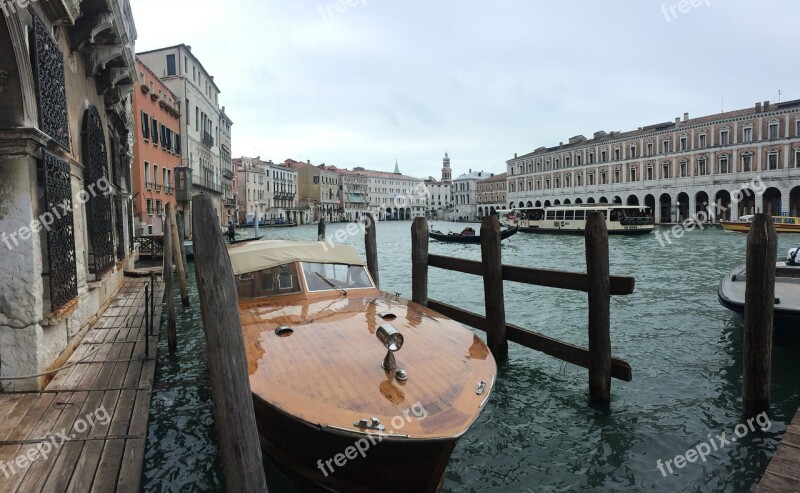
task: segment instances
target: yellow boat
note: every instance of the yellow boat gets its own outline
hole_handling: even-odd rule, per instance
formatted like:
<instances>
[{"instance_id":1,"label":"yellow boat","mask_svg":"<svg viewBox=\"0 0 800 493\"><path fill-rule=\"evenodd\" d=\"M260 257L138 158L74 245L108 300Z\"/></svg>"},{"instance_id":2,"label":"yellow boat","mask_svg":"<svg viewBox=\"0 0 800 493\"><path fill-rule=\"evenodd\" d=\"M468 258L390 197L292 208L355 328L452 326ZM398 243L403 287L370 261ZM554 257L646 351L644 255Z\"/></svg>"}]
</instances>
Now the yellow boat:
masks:
<instances>
[{"instance_id":1,"label":"yellow boat","mask_svg":"<svg viewBox=\"0 0 800 493\"><path fill-rule=\"evenodd\" d=\"M780 216L773 216L772 219L777 233L800 233L800 218L796 217ZM721 221L721 225L726 231L730 231L748 233L754 216L752 215L746 215L741 217L736 221Z\"/></svg>"}]
</instances>

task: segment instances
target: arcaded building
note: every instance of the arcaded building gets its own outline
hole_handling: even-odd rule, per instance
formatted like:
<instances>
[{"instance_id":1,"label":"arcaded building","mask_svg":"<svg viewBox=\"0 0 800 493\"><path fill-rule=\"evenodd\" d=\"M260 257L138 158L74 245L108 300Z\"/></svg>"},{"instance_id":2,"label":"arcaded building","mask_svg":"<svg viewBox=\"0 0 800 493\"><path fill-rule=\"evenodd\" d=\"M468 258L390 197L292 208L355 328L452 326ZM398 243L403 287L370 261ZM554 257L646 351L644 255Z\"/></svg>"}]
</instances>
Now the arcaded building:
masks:
<instances>
[{"instance_id":1,"label":"arcaded building","mask_svg":"<svg viewBox=\"0 0 800 493\"><path fill-rule=\"evenodd\" d=\"M682 118L625 132L596 132L590 140L580 134L557 146L538 149L507 161L508 205L512 207L537 207L549 205L603 202L647 205L658 222L675 222L694 216L699 212L713 212L713 220L737 217L755 212L797 216L800 212L800 100L772 104L768 100L748 108L692 119L685 113Z\"/></svg>"}]
</instances>

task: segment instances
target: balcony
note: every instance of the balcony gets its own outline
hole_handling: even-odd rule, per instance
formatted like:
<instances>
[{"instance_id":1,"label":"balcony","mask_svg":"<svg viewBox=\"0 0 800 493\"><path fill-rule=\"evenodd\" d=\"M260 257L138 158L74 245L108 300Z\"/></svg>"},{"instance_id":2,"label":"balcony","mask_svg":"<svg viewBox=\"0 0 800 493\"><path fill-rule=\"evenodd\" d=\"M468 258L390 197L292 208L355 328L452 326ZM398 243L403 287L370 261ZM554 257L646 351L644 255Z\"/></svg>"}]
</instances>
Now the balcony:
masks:
<instances>
[{"instance_id":1,"label":"balcony","mask_svg":"<svg viewBox=\"0 0 800 493\"><path fill-rule=\"evenodd\" d=\"M209 133L204 131L202 135L202 143L208 147L210 147L208 148L214 147L214 140L213 136Z\"/></svg>"},{"instance_id":2,"label":"balcony","mask_svg":"<svg viewBox=\"0 0 800 493\"><path fill-rule=\"evenodd\" d=\"M290 199L294 198L295 194L292 190L292 192L282 191L278 191L274 192L274 198L277 199Z\"/></svg>"},{"instance_id":3,"label":"balcony","mask_svg":"<svg viewBox=\"0 0 800 493\"><path fill-rule=\"evenodd\" d=\"M165 185L164 188L164 193L168 195L172 195L174 192L174 188L168 185Z\"/></svg>"},{"instance_id":4,"label":"balcony","mask_svg":"<svg viewBox=\"0 0 800 493\"><path fill-rule=\"evenodd\" d=\"M234 198L226 198L224 203L225 207L235 207L236 205L236 199Z\"/></svg>"},{"instance_id":5,"label":"balcony","mask_svg":"<svg viewBox=\"0 0 800 493\"><path fill-rule=\"evenodd\" d=\"M162 185L156 183L153 188L154 192L161 192Z\"/></svg>"},{"instance_id":6,"label":"balcony","mask_svg":"<svg viewBox=\"0 0 800 493\"><path fill-rule=\"evenodd\" d=\"M153 187L153 183L150 181L146 181L145 184L145 189L148 191L152 190Z\"/></svg>"},{"instance_id":7,"label":"balcony","mask_svg":"<svg viewBox=\"0 0 800 493\"><path fill-rule=\"evenodd\" d=\"M211 179L202 176L193 181L193 186L201 188L220 194L222 193L222 188L220 184L215 182Z\"/></svg>"},{"instance_id":8,"label":"balcony","mask_svg":"<svg viewBox=\"0 0 800 493\"><path fill-rule=\"evenodd\" d=\"M228 169L223 169L222 172L223 179L224 178L228 180L232 180L234 175L233 176L233 171Z\"/></svg>"}]
</instances>

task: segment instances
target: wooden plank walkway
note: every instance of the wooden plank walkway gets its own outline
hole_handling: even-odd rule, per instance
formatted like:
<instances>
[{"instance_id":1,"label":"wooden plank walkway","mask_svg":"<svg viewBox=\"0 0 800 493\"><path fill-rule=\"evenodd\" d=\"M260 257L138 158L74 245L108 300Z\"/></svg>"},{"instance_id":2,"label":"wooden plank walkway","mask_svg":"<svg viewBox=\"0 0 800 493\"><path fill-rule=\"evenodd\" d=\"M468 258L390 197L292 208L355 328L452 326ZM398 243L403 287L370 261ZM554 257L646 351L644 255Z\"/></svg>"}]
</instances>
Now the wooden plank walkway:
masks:
<instances>
[{"instance_id":1,"label":"wooden plank walkway","mask_svg":"<svg viewBox=\"0 0 800 493\"><path fill-rule=\"evenodd\" d=\"M773 493L800 492L800 412L799 410L790 425L756 489L756 493Z\"/></svg>"},{"instance_id":2,"label":"wooden plank walkway","mask_svg":"<svg viewBox=\"0 0 800 493\"><path fill-rule=\"evenodd\" d=\"M155 288L154 334L149 339L149 359L139 359L145 355L145 279L126 278L121 289L68 361L75 364L58 372L43 392L0 394L0 492L139 492L146 440L149 409L155 370L159 325L163 295L163 283L157 282Z\"/></svg>"}]
</instances>

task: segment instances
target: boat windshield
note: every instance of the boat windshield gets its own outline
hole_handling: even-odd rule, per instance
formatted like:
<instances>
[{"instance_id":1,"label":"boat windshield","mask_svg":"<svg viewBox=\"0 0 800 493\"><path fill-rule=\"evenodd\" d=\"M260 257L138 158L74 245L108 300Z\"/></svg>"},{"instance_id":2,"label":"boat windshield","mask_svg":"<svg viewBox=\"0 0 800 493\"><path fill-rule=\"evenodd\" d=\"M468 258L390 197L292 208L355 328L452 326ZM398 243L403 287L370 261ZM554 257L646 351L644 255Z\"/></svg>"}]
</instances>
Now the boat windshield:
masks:
<instances>
[{"instance_id":1,"label":"boat windshield","mask_svg":"<svg viewBox=\"0 0 800 493\"><path fill-rule=\"evenodd\" d=\"M308 288L308 292L313 292L333 290L343 290L365 288L372 288L373 286L365 267L360 265L351 265L324 263L316 263L302 262L302 268Z\"/></svg>"},{"instance_id":2,"label":"boat windshield","mask_svg":"<svg viewBox=\"0 0 800 493\"><path fill-rule=\"evenodd\" d=\"M301 292L300 282L299 284L295 264L292 263L265 269L259 271L246 273L239 275L235 278L238 296L241 299L246 299L263 298L295 293Z\"/></svg>"}]
</instances>

